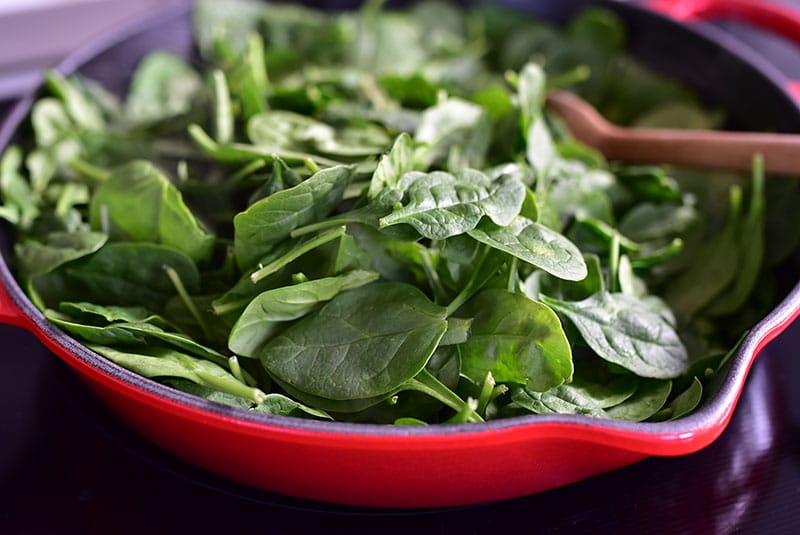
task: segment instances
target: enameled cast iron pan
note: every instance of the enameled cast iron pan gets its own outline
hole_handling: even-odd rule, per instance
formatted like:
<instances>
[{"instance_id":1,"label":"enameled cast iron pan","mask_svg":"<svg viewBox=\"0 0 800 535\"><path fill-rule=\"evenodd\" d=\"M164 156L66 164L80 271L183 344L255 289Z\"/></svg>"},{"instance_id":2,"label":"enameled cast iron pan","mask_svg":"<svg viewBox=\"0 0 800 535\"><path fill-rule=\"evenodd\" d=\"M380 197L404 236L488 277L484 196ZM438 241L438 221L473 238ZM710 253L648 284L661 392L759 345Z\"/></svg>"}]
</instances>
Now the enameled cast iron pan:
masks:
<instances>
[{"instance_id":1,"label":"enameled cast iron pan","mask_svg":"<svg viewBox=\"0 0 800 535\"><path fill-rule=\"evenodd\" d=\"M99 398L135 429L161 447L190 462L228 478L271 491L309 499L363 506L398 507L429 507L471 504L515 497L564 485L653 456L677 456L697 451L715 440L727 426L752 363L764 346L800 315L800 262L789 268L783 301L749 333L723 375L707 389L710 395L693 415L668 423L634 423L593 419L581 416L535 415L474 425L410 426L396 427L311 421L262 414L226 407L168 388L126 370L93 353L49 324L23 293L6 264L12 253L11 229L2 226L0 236L3 258L0 262L0 321L30 330L56 355L68 363ZM791 83L753 52L708 24L684 24L644 7L614 1L600 3L614 10L628 26L631 52L652 67L689 84L707 100L727 110L735 127L755 130L800 131L800 109L790 94ZM178 0L155 19L141 21L69 58L60 67L61 72L79 71L122 94L135 65L149 50L164 49L189 57L192 53L190 3ZM554 21L562 21L588 2L575 0L527 1L507 2ZM30 109L33 95L18 101L0 130L0 150L8 144ZM783 13L779 30L800 35L800 25L792 25L791 13ZM349 7L346 2L317 2L324 7ZM660 9L673 9L676 2L658 2ZM739 0L733 3L758 8L757 3ZM677 1L684 7L698 2ZM25 358L6 354L1 358Z\"/></svg>"}]
</instances>

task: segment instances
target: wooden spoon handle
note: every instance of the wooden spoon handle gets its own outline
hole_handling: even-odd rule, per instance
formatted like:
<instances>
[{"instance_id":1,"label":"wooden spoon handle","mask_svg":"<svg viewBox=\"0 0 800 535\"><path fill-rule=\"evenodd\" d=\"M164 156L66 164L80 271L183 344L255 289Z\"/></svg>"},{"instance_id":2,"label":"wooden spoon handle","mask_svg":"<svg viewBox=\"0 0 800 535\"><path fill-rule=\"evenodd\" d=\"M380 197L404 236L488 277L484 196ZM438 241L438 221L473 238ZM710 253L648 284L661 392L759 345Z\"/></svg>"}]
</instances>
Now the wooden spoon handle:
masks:
<instances>
[{"instance_id":1,"label":"wooden spoon handle","mask_svg":"<svg viewBox=\"0 0 800 535\"><path fill-rule=\"evenodd\" d=\"M770 173L800 176L800 135L741 132L703 131L639 128L624 128L612 126L605 136L596 140L597 147L608 159L634 163L665 163L697 168L745 171L751 170L753 155L760 154L764 157L765 169Z\"/></svg>"}]
</instances>

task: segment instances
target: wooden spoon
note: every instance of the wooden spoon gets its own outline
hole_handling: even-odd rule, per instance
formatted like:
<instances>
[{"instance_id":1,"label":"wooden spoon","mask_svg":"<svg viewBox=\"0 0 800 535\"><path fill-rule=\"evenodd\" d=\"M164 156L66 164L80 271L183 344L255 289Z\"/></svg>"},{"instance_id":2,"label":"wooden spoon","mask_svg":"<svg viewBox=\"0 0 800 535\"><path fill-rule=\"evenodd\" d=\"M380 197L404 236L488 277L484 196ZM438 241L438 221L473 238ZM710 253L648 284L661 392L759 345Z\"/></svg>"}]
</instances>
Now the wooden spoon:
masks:
<instances>
[{"instance_id":1,"label":"wooden spoon","mask_svg":"<svg viewBox=\"0 0 800 535\"><path fill-rule=\"evenodd\" d=\"M547 105L561 116L572 133L577 139L599 151L609 159L631 163L673 164L687 167L726 170L747 171L752 169L753 155L763 154L766 171L775 174L800 175L800 135L788 134L648 128L628 128L615 125L607 121L586 101L567 91L555 90L548 95Z\"/></svg>"}]
</instances>

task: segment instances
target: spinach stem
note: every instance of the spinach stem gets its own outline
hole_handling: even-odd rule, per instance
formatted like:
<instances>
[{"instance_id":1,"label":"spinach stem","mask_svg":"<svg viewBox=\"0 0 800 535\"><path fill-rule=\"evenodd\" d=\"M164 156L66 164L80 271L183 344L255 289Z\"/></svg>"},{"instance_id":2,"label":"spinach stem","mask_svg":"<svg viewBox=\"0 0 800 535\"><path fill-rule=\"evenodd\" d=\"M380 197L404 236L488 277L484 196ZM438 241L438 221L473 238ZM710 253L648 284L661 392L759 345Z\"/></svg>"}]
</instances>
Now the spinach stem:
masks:
<instances>
[{"instance_id":1,"label":"spinach stem","mask_svg":"<svg viewBox=\"0 0 800 535\"><path fill-rule=\"evenodd\" d=\"M477 405L476 409L479 414L485 414L485 410L492 398L496 384L491 372L489 370L484 381L477 401Z\"/></svg>"},{"instance_id":2,"label":"spinach stem","mask_svg":"<svg viewBox=\"0 0 800 535\"><path fill-rule=\"evenodd\" d=\"M518 257L512 257L508 275L507 284L507 290L510 292L514 292L516 288L517 284Z\"/></svg>"},{"instance_id":3,"label":"spinach stem","mask_svg":"<svg viewBox=\"0 0 800 535\"><path fill-rule=\"evenodd\" d=\"M248 384L244 377L237 357L235 355L228 358L228 362L229 368L233 376L243 383Z\"/></svg>"},{"instance_id":4,"label":"spinach stem","mask_svg":"<svg viewBox=\"0 0 800 535\"><path fill-rule=\"evenodd\" d=\"M428 284L432 292L437 303L443 303L447 298L447 292L442 283L438 273L434 267L430 255L430 251L425 247L420 245L419 250L422 263Z\"/></svg>"},{"instance_id":5,"label":"spinach stem","mask_svg":"<svg viewBox=\"0 0 800 535\"><path fill-rule=\"evenodd\" d=\"M345 233L345 227L341 225L338 229L321 234L293 249L285 255L266 265L261 267L250 275L250 278L253 283L257 283L269 275L276 272L303 255L324 244L339 238Z\"/></svg>"},{"instance_id":6,"label":"spinach stem","mask_svg":"<svg viewBox=\"0 0 800 535\"><path fill-rule=\"evenodd\" d=\"M266 166L267 162L265 159L261 158L248 163L238 170L229 178L230 182L237 183L256 171Z\"/></svg>"},{"instance_id":7,"label":"spinach stem","mask_svg":"<svg viewBox=\"0 0 800 535\"><path fill-rule=\"evenodd\" d=\"M290 237L295 238L342 225L357 223L368 223L365 218L352 215L351 213L346 213L333 217L295 229L290 233Z\"/></svg>"},{"instance_id":8,"label":"spinach stem","mask_svg":"<svg viewBox=\"0 0 800 535\"><path fill-rule=\"evenodd\" d=\"M490 276L494 274L493 272L488 274L483 273L484 264L490 248L486 245L482 245L478 255L476 266L468 282L461 291L446 308L446 317L450 317L454 313L471 297L479 290Z\"/></svg>"},{"instance_id":9,"label":"spinach stem","mask_svg":"<svg viewBox=\"0 0 800 535\"><path fill-rule=\"evenodd\" d=\"M613 293L619 291L620 286L619 281L620 245L620 240L618 232L614 232L611 237L611 240L609 254L609 262L608 275L609 279L608 284L609 291Z\"/></svg>"},{"instance_id":10,"label":"spinach stem","mask_svg":"<svg viewBox=\"0 0 800 535\"><path fill-rule=\"evenodd\" d=\"M216 141L221 144L225 144L229 143L233 140L234 128L234 119L231 107L231 100L226 78L225 74L220 70L215 70L212 72L215 106L215 127Z\"/></svg>"},{"instance_id":11,"label":"spinach stem","mask_svg":"<svg viewBox=\"0 0 800 535\"><path fill-rule=\"evenodd\" d=\"M186 290L179 275L175 269L170 266L165 264L163 267L165 271L180 297L196 321L207 338L211 339L210 330L202 315L200 313L191 297Z\"/></svg>"},{"instance_id":12,"label":"spinach stem","mask_svg":"<svg viewBox=\"0 0 800 535\"><path fill-rule=\"evenodd\" d=\"M212 308L215 314L219 316L235 311L245 308L251 299L249 298L243 298L236 301L223 304L219 305L212 305Z\"/></svg>"},{"instance_id":13,"label":"spinach stem","mask_svg":"<svg viewBox=\"0 0 800 535\"><path fill-rule=\"evenodd\" d=\"M69 161L68 166L81 175L89 179L94 183L101 183L107 180L111 173L111 171L94 165L80 158L75 158Z\"/></svg>"},{"instance_id":14,"label":"spinach stem","mask_svg":"<svg viewBox=\"0 0 800 535\"><path fill-rule=\"evenodd\" d=\"M428 395L440 401L449 407L458 412L462 411L467 403L434 376L428 370L424 369L413 378L406 382L405 386L409 389L415 390ZM470 407L470 410L466 421L473 422L484 422L483 418Z\"/></svg>"}]
</instances>

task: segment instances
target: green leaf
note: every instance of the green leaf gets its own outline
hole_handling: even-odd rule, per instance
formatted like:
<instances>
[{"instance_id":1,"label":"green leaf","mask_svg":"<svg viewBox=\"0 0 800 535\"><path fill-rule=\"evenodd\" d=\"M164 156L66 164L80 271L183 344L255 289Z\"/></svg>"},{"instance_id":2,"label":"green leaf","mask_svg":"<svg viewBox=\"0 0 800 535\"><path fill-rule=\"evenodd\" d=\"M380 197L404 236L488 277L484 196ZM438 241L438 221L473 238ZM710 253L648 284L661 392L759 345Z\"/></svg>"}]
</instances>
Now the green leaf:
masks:
<instances>
[{"instance_id":1,"label":"green leaf","mask_svg":"<svg viewBox=\"0 0 800 535\"><path fill-rule=\"evenodd\" d=\"M672 388L672 381L666 380L646 379L640 381L635 392L629 399L615 406L605 410L609 417L616 419L638 422L646 420L656 414L665 404L668 398Z\"/></svg>"},{"instance_id":2,"label":"green leaf","mask_svg":"<svg viewBox=\"0 0 800 535\"><path fill-rule=\"evenodd\" d=\"M514 405L536 414L561 414L586 415L598 418L610 418L604 410L594 404L592 399L585 396L578 390L570 389L566 384L550 390L541 392L519 387L512 390L511 397Z\"/></svg>"},{"instance_id":3,"label":"green leaf","mask_svg":"<svg viewBox=\"0 0 800 535\"><path fill-rule=\"evenodd\" d=\"M767 208L764 192L764 166L763 158L757 157L754 161L754 166L748 211L741 219L738 230L738 238L741 262L735 277L729 289L715 299L705 312L713 316L723 316L731 314L741 308L751 294L758 281L761 270L766 248L765 239L765 216Z\"/></svg>"},{"instance_id":4,"label":"green leaf","mask_svg":"<svg viewBox=\"0 0 800 535\"><path fill-rule=\"evenodd\" d=\"M540 66L534 63L528 63L520 70L517 80L519 105L521 110L522 130L528 135L530 127L542 118L542 112L546 97L546 77L544 72Z\"/></svg>"},{"instance_id":5,"label":"green leaf","mask_svg":"<svg viewBox=\"0 0 800 535\"><path fill-rule=\"evenodd\" d=\"M368 193L369 199L375 199L382 190L396 188L401 177L407 173L414 170L414 144L411 138L408 134L404 133L398 136L389 152L382 156L374 173L370 182Z\"/></svg>"},{"instance_id":6,"label":"green leaf","mask_svg":"<svg viewBox=\"0 0 800 535\"><path fill-rule=\"evenodd\" d=\"M161 51L150 53L143 59L134 73L125 104L125 114L127 119L135 123L162 121L168 119L187 114L192 110L194 102L202 90L202 82L196 71L178 56Z\"/></svg>"},{"instance_id":7,"label":"green leaf","mask_svg":"<svg viewBox=\"0 0 800 535\"><path fill-rule=\"evenodd\" d=\"M10 222L25 229L29 227L38 216L40 212L35 195L29 183L20 173L23 157L22 151L17 145L7 148L0 159L0 192L4 206L10 216L5 216Z\"/></svg>"},{"instance_id":8,"label":"green leaf","mask_svg":"<svg viewBox=\"0 0 800 535\"><path fill-rule=\"evenodd\" d=\"M269 290L260 294L252 300L232 328L228 342L229 349L238 356L255 357L262 345L288 322L305 316L343 291L363 285L373 281L378 277L378 273L363 271L354 271L344 275L314 280Z\"/></svg>"},{"instance_id":9,"label":"green leaf","mask_svg":"<svg viewBox=\"0 0 800 535\"><path fill-rule=\"evenodd\" d=\"M97 232L82 232L78 233L60 232L54 232L46 235L44 241L28 240L15 244L15 252L20 271L27 277L50 271L66 263L96 252L107 242L107 235Z\"/></svg>"},{"instance_id":10,"label":"green leaf","mask_svg":"<svg viewBox=\"0 0 800 535\"><path fill-rule=\"evenodd\" d=\"M444 308L434 305L416 288L407 284L387 282L370 284L338 295L318 312L293 325L267 343L258 354L262 364L276 379L310 395L335 400L374 398L390 394L421 371L436 348L447 328Z\"/></svg>"},{"instance_id":11,"label":"green leaf","mask_svg":"<svg viewBox=\"0 0 800 535\"><path fill-rule=\"evenodd\" d=\"M535 391L544 391L570 380L573 372L571 347L557 316L549 307L524 296L497 289L487 289L478 294L457 312L460 316L473 317L470 339L459 346L462 364L462 373L479 384L490 371L496 381L522 384Z\"/></svg>"},{"instance_id":12,"label":"green leaf","mask_svg":"<svg viewBox=\"0 0 800 535\"><path fill-rule=\"evenodd\" d=\"M39 147L49 147L64 139L75 135L74 129L75 127L62 102L56 98L46 97L37 101L32 108L31 115L31 122L34 132L36 142Z\"/></svg>"},{"instance_id":13,"label":"green leaf","mask_svg":"<svg viewBox=\"0 0 800 535\"><path fill-rule=\"evenodd\" d=\"M283 395L275 393L270 393L265 396L265 398L253 407L253 411L283 416L304 417L311 417L324 420L334 420L331 416L324 411L307 406Z\"/></svg>"},{"instance_id":14,"label":"green leaf","mask_svg":"<svg viewBox=\"0 0 800 535\"><path fill-rule=\"evenodd\" d=\"M89 348L119 365L148 378L157 377L180 377L204 386L248 399L257 403L265 399L266 394L257 388L251 387L243 383L227 371L215 363L193 357L172 349L155 347L144 353L123 350L101 345L88 345Z\"/></svg>"},{"instance_id":15,"label":"green leaf","mask_svg":"<svg viewBox=\"0 0 800 535\"><path fill-rule=\"evenodd\" d=\"M234 216L234 246L237 263L243 269L251 267L270 251L275 244L289 237L290 233L297 228L320 220L332 212L341 200L345 188L349 182L353 172L351 167L339 166L321 170L296 186L275 193L269 197L253 204L245 211Z\"/></svg>"},{"instance_id":16,"label":"green leaf","mask_svg":"<svg viewBox=\"0 0 800 535\"><path fill-rule=\"evenodd\" d=\"M454 175L439 171L430 173L414 172L404 174L398 187L406 192L407 202L379 220L382 228L402 223L410 225L422 235L432 239L442 239L472 230L484 215L500 225L508 224L519 212L525 198L525 187L515 176L506 176L493 183L485 174L474 170L464 170Z\"/></svg>"},{"instance_id":17,"label":"green leaf","mask_svg":"<svg viewBox=\"0 0 800 535\"><path fill-rule=\"evenodd\" d=\"M301 114L280 110L270 110L253 116L248 123L247 128L248 137L257 146L282 148L299 151L311 150L327 154L345 157L354 157L375 155L385 151L390 142L384 130L377 127L353 127L337 130L323 122Z\"/></svg>"},{"instance_id":18,"label":"green leaf","mask_svg":"<svg viewBox=\"0 0 800 535\"><path fill-rule=\"evenodd\" d=\"M415 141L422 146L416 157L418 165L423 169L446 160L454 147L461 147L467 160L464 167L478 168L482 166L490 142L486 132L490 130L490 123L488 115L480 106L458 98L450 98L423 112L414 137Z\"/></svg>"},{"instance_id":19,"label":"green leaf","mask_svg":"<svg viewBox=\"0 0 800 535\"><path fill-rule=\"evenodd\" d=\"M620 222L619 230L622 234L635 241L646 241L671 238L686 232L689 228L697 222L698 215L696 209L690 206L684 205L641 203L631 209Z\"/></svg>"},{"instance_id":20,"label":"green leaf","mask_svg":"<svg viewBox=\"0 0 800 535\"><path fill-rule=\"evenodd\" d=\"M740 254L738 244L738 233L741 205L741 188L735 187L730 190L729 209L725 226L721 231L706 242L698 253L699 257L679 276L671 281L665 293L665 299L674 310L690 317L694 316L713 301L715 297L719 296L736 277L736 272L732 267L740 264Z\"/></svg>"},{"instance_id":21,"label":"green leaf","mask_svg":"<svg viewBox=\"0 0 800 535\"><path fill-rule=\"evenodd\" d=\"M576 281L584 279L588 273L587 266L579 249L564 236L540 224L518 216L505 228L485 220L473 230L469 231L469 235L476 240L509 254L562 279Z\"/></svg>"},{"instance_id":22,"label":"green leaf","mask_svg":"<svg viewBox=\"0 0 800 535\"><path fill-rule=\"evenodd\" d=\"M701 401L703 393L703 386L700 380L695 376L688 388L679 394L665 407L650 419L659 421L666 420L674 420L682 417L694 411Z\"/></svg>"},{"instance_id":23,"label":"green leaf","mask_svg":"<svg viewBox=\"0 0 800 535\"><path fill-rule=\"evenodd\" d=\"M96 102L91 99L76 77L66 78L55 70L46 70L45 77L47 87L63 102L67 112L76 125L90 131L99 131L105 128L105 120L101 109Z\"/></svg>"},{"instance_id":24,"label":"green leaf","mask_svg":"<svg viewBox=\"0 0 800 535\"><path fill-rule=\"evenodd\" d=\"M185 203L181 194L165 175L148 161L138 160L124 165L113 172L95 191L90 204L90 223L93 229L108 233L111 241L130 241L162 244L183 252L198 262L210 258L215 239L203 229Z\"/></svg>"},{"instance_id":25,"label":"green leaf","mask_svg":"<svg viewBox=\"0 0 800 535\"><path fill-rule=\"evenodd\" d=\"M665 379L678 377L689 368L688 354L673 325L644 301L636 297L617 293L601 292L582 301L566 302L541 296L543 301L568 318L580 332L585 342L603 359L623 367L642 377Z\"/></svg>"},{"instance_id":26,"label":"green leaf","mask_svg":"<svg viewBox=\"0 0 800 535\"><path fill-rule=\"evenodd\" d=\"M87 302L62 302L59 307L60 311L74 318L94 323L133 322L149 322L161 326L165 326L166 322L161 318L155 315L145 307L137 306L130 306L126 307L118 306L103 306Z\"/></svg>"},{"instance_id":27,"label":"green leaf","mask_svg":"<svg viewBox=\"0 0 800 535\"><path fill-rule=\"evenodd\" d=\"M536 173L538 180L544 181L548 174L551 166L557 156L554 142L542 114L542 109L546 95L546 82L543 70L537 64L527 63L519 74L518 81L518 95L522 116L522 129L524 138L526 142L526 153L527 159Z\"/></svg>"},{"instance_id":28,"label":"green leaf","mask_svg":"<svg viewBox=\"0 0 800 535\"><path fill-rule=\"evenodd\" d=\"M36 275L31 279L32 285L39 296L51 307L56 307L61 301L90 301L101 305L140 306L160 307L175 293L174 286L163 269L163 265L169 265L179 273L184 285L190 288L196 287L199 281L199 274L196 266L190 257L176 250L155 244L114 243L106 245L92 254L67 263L50 272Z\"/></svg>"}]
</instances>

